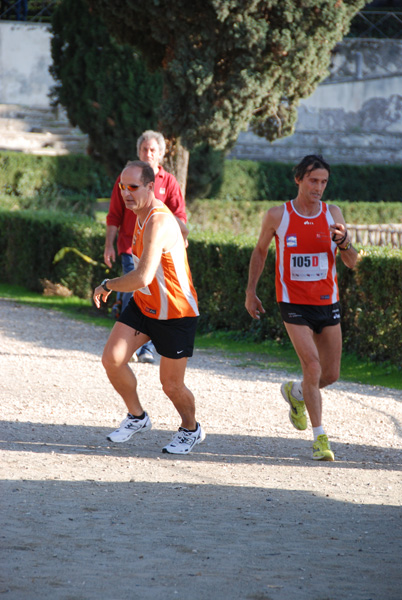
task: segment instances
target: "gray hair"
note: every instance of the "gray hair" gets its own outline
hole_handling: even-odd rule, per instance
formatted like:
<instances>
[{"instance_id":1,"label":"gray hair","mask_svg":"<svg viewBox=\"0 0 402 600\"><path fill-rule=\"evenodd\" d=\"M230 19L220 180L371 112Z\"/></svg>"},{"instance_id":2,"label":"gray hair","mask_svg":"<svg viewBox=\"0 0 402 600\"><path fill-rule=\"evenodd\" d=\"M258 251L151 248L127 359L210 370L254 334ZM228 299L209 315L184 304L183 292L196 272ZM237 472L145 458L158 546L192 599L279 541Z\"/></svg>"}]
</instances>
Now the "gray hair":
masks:
<instances>
[{"instance_id":1,"label":"gray hair","mask_svg":"<svg viewBox=\"0 0 402 600\"><path fill-rule=\"evenodd\" d=\"M151 130L147 130L141 134L137 141L137 155L139 156L141 146L144 141L149 141L155 139L159 147L161 155L161 161L165 154L166 149L166 145L165 140L162 134L158 132Z\"/></svg>"}]
</instances>

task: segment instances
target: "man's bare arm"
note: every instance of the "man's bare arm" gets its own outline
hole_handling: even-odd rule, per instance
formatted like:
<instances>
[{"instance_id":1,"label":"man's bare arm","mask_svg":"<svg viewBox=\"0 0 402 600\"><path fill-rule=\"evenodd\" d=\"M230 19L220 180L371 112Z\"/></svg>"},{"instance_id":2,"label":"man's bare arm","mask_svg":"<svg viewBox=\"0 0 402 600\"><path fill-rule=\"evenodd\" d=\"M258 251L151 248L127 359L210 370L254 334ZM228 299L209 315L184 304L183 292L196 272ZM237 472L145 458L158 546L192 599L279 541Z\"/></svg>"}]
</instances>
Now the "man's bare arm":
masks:
<instances>
[{"instance_id":1,"label":"man's bare arm","mask_svg":"<svg viewBox=\"0 0 402 600\"><path fill-rule=\"evenodd\" d=\"M161 259L162 252L172 246L176 240L178 235L177 228L172 227L171 217L166 215L154 215L147 225L144 233L143 244L144 244L142 256L135 270L129 272L122 276L108 280L107 285L110 291L106 291L100 284L94 291L93 298L96 305L99 309L101 298L105 303L111 291L124 292L132 292L147 286L152 282Z\"/></svg>"},{"instance_id":2,"label":"man's bare arm","mask_svg":"<svg viewBox=\"0 0 402 600\"><path fill-rule=\"evenodd\" d=\"M112 263L116 260L116 255L114 247L114 242L117 234L118 228L113 225L107 225L106 228L105 246L104 253L104 261L106 265L110 268L112 267Z\"/></svg>"},{"instance_id":3,"label":"man's bare arm","mask_svg":"<svg viewBox=\"0 0 402 600\"><path fill-rule=\"evenodd\" d=\"M256 246L251 256L249 267L249 273L248 284L246 290L246 299L245 306L250 315L255 319L259 319L261 314L266 312L261 302L256 293L258 283L264 268L268 252L269 246L281 221L283 213L283 206L274 207L267 212L264 217L259 238Z\"/></svg>"}]
</instances>

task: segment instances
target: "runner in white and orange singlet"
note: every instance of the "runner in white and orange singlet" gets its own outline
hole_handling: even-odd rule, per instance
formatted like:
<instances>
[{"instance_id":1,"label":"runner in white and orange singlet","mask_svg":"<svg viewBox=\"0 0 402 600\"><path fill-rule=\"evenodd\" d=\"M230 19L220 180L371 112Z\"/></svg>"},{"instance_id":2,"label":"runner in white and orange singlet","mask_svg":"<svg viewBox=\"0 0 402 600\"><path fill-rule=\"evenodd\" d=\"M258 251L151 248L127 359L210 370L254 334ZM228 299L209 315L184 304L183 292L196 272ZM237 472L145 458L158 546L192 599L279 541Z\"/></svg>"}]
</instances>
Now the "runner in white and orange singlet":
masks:
<instances>
[{"instance_id":1,"label":"runner in white and orange singlet","mask_svg":"<svg viewBox=\"0 0 402 600\"><path fill-rule=\"evenodd\" d=\"M128 163L121 175L119 184L126 207L137 215L132 247L135 269L118 278L105 280L94 291L94 302L99 308L101 300L106 301L111 291L124 292L133 291L133 297L114 326L104 349L102 361L109 379L115 389L122 397L128 409L127 417L123 420L118 429L109 434L108 439L113 442L125 442L138 432L146 431L152 427L150 419L140 403L137 391L137 380L128 363L134 352L150 339L160 355L160 379L163 390L173 403L181 418L181 424L172 441L163 448L163 452L174 454L187 454L197 444L203 441L205 434L195 417L195 403L193 393L183 384L188 357L192 357L197 321L199 316L196 292L194 288L188 263L185 242L176 219L168 208L153 193L155 176L152 167L145 162L134 161Z\"/></svg>"},{"instance_id":2,"label":"runner in white and orange singlet","mask_svg":"<svg viewBox=\"0 0 402 600\"><path fill-rule=\"evenodd\" d=\"M275 237L276 249L276 295L284 324L301 363L303 382L286 382L281 387L281 393L289 405L289 415L291 422L296 429L303 430L307 428L306 407L313 427L313 460L334 460L334 455L322 424L322 399L320 389L336 381L339 376L342 347L339 296L335 259L336 252L340 249L342 260L347 267L353 268L357 261L358 254L351 244L343 216L338 206L325 204L321 199L329 179L330 167L321 156L307 155L295 169L295 181L298 186L297 198L271 209L265 214L259 239L251 257L245 306L252 317L258 320L265 311L256 293L257 285L264 267L270 243Z\"/></svg>"}]
</instances>

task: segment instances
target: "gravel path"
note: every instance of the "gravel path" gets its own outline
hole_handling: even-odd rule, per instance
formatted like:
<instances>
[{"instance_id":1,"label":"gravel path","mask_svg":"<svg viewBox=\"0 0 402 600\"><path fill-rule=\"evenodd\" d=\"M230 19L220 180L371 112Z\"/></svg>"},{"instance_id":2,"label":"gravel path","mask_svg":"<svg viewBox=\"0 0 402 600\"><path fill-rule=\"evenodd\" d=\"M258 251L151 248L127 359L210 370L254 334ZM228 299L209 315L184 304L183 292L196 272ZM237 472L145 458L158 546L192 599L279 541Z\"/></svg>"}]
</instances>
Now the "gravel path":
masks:
<instances>
[{"instance_id":1,"label":"gravel path","mask_svg":"<svg viewBox=\"0 0 402 600\"><path fill-rule=\"evenodd\" d=\"M99 357L109 333L103 328L70 320L55 313L0 299L0 342L2 419L0 425L1 470L0 595L11 600L205 600L401 600L400 562L402 557L401 517L402 395L400 391L340 382L324 392L324 420L337 460L332 464L311 461L311 430L297 432L290 425L279 387L287 373L243 365L245 361L198 349L189 363L186 382L196 395L198 417L208 436L188 457L173 457L160 452L178 425L177 415L160 388L157 365L134 364L142 400L153 421L153 429L118 447L105 438L124 416L123 404L106 379Z\"/></svg>"}]
</instances>

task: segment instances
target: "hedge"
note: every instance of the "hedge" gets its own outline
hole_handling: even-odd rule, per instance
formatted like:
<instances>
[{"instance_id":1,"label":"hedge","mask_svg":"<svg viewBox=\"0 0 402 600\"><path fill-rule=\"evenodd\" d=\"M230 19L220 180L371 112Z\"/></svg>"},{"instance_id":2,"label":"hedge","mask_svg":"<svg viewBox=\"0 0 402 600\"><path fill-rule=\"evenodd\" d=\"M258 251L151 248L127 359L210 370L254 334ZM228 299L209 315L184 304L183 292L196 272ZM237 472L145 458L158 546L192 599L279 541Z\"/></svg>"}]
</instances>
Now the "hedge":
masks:
<instances>
[{"instance_id":1,"label":"hedge","mask_svg":"<svg viewBox=\"0 0 402 600\"><path fill-rule=\"evenodd\" d=\"M110 176L102 165L88 156L75 154L60 156L42 156L13 152L0 151L0 194L11 194L29 197L37 195L50 194L61 196L78 195L91 199L110 197L116 174ZM279 201L295 197L297 189L292 172L293 164L239 160L222 160L221 154L207 149L199 149L190 160L188 187L190 198L197 197L197 187L199 191L199 197L208 195L213 199L244 201L255 201L264 200ZM402 202L402 166L394 165L333 165L325 197L328 201L369 202Z\"/></svg>"},{"instance_id":2,"label":"hedge","mask_svg":"<svg viewBox=\"0 0 402 600\"><path fill-rule=\"evenodd\" d=\"M2 282L22 285L33 291L42 292L41 279L48 279L53 282L63 284L80 297L90 297L94 286L105 277L106 267L103 263L103 254L105 235L105 227L87 218L44 211L6 211L0 209L0 277ZM54 265L53 260L57 252L64 247L74 247L97 262L98 266L88 264L72 252L67 253L64 259ZM120 274L118 264L110 271L112 278Z\"/></svg>"},{"instance_id":3,"label":"hedge","mask_svg":"<svg viewBox=\"0 0 402 600\"><path fill-rule=\"evenodd\" d=\"M246 234L250 236L258 236L264 213L270 208L279 204L279 201L211 200L204 200L188 201L187 206L189 226L192 232L209 230L216 233L224 231L236 234ZM402 223L402 203L380 202L376 203L362 202L351 203L343 201L336 201L337 206L341 209L347 223L363 224Z\"/></svg>"},{"instance_id":4,"label":"hedge","mask_svg":"<svg viewBox=\"0 0 402 600\"><path fill-rule=\"evenodd\" d=\"M222 182L220 189L213 197L219 199L228 199L252 201L261 200L278 200L295 198L297 191L297 187L294 181L293 164L254 161L233 159L225 161ZM325 196L328 201L343 200L351 202L402 202L402 166L396 165L349 165L337 164L331 166L331 172Z\"/></svg>"},{"instance_id":5,"label":"hedge","mask_svg":"<svg viewBox=\"0 0 402 600\"><path fill-rule=\"evenodd\" d=\"M66 196L77 195L95 199L99 197L109 196L115 179L108 176L103 166L88 156L77 154L73 154L57 156L44 156L0 151L0 194L16 195L29 198L41 194L57 193Z\"/></svg>"},{"instance_id":6,"label":"hedge","mask_svg":"<svg viewBox=\"0 0 402 600\"><path fill-rule=\"evenodd\" d=\"M104 244L104 226L85 219L79 219L54 213L11 211L0 210L0 278L2 282L22 285L34 291L41 291L40 278L67 285L77 296L90 297L93 289L105 276L106 270L102 265ZM267 311L259 322L250 318L244 307L249 261L254 243L248 236L232 236L221 234L192 233L188 251L194 281L198 294L201 314L200 330L233 330L252 334L255 340L271 339L282 340L287 338L275 300L274 273L274 246L270 247L266 266L260 280L258 293ZM400 318L402 311L402 251L385 248L370 247L364 250L354 271L346 269L338 259L338 268L343 318L342 324L345 348L375 361L387 361L402 366L402 341ZM97 266L90 265L72 253L68 253L63 260L54 265L53 258L60 248L74 247L98 262ZM107 276L113 277L120 274L120 265L116 264Z\"/></svg>"},{"instance_id":7,"label":"hedge","mask_svg":"<svg viewBox=\"0 0 402 600\"><path fill-rule=\"evenodd\" d=\"M200 329L210 331L219 329L240 331L251 334L257 342L265 339L286 340L287 336L276 301L275 288L275 245L270 246L265 267L259 282L257 293L267 312L259 321L251 320L244 307L249 261L254 246L248 239L239 243L236 237L195 234L191 239L188 250L191 267L200 302ZM342 315L342 325L345 349L375 361L389 361L402 367L402 332L400 323L402 311L402 251L388 248L370 247L361 251L357 266L352 270L345 267L338 254L337 263Z\"/></svg>"}]
</instances>

